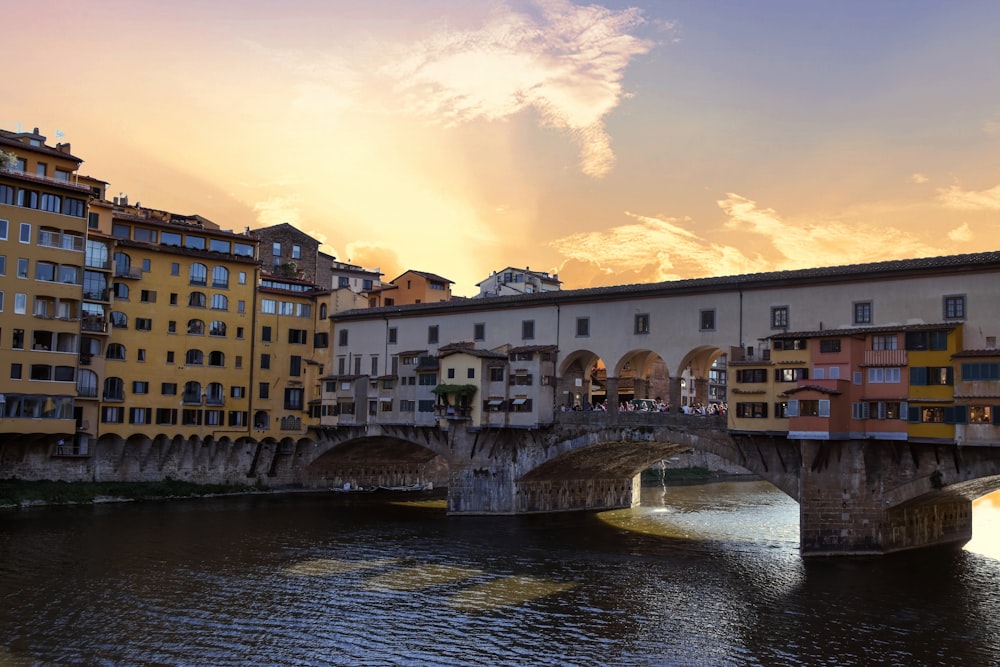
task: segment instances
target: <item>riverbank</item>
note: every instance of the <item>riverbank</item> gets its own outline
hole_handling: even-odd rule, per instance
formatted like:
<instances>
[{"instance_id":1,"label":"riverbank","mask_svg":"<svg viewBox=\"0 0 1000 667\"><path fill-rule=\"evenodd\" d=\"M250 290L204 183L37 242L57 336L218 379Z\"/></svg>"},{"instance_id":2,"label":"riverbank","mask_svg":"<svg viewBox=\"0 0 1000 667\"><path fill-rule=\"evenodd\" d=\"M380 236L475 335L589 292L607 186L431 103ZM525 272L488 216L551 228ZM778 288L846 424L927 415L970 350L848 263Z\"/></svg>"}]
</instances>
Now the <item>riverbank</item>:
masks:
<instances>
[{"instance_id":1,"label":"riverbank","mask_svg":"<svg viewBox=\"0 0 1000 667\"><path fill-rule=\"evenodd\" d=\"M35 506L81 504L91 504L103 502L119 502L202 497L255 493L264 492L262 488L250 485L205 485L169 479L157 482L87 482L35 481L8 479L0 481L0 509L16 509Z\"/></svg>"}]
</instances>

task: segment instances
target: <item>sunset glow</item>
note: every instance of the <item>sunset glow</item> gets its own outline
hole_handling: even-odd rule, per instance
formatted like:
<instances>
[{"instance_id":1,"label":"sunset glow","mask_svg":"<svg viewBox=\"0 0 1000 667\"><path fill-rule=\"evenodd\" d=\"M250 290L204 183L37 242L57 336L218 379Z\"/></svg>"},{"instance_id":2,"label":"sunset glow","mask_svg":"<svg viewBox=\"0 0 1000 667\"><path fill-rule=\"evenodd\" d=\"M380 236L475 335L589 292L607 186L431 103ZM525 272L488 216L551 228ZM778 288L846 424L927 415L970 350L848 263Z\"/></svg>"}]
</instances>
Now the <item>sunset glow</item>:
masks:
<instances>
[{"instance_id":1,"label":"sunset glow","mask_svg":"<svg viewBox=\"0 0 1000 667\"><path fill-rule=\"evenodd\" d=\"M558 273L566 288L797 268L994 249L1000 210L1000 94L994 70L1000 58L1000 4L978 2L710 3L575 3L568 0L308 2L163 2L112 0L92 4L47 0L6 7L5 50L20 55L20 65L6 71L0 128L38 129L53 144L64 140L85 161L80 172L111 182L109 191L156 208L202 215L234 231L289 221L322 239L336 258L383 270L388 281L409 268L437 273L455 282L454 294L470 295L491 270L517 266Z\"/></svg>"}]
</instances>

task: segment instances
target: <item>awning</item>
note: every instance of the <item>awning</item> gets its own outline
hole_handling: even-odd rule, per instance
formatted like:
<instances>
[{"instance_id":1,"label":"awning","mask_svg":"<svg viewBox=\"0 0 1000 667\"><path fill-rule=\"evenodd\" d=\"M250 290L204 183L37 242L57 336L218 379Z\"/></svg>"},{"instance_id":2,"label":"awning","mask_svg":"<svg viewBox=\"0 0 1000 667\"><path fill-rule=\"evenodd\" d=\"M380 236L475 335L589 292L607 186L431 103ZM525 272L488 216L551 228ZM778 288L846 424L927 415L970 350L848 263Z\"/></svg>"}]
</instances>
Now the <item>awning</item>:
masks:
<instances>
[{"instance_id":1,"label":"awning","mask_svg":"<svg viewBox=\"0 0 1000 667\"><path fill-rule=\"evenodd\" d=\"M513 405L520 405L525 403L529 399L523 398L517 398L519 399L514 399L512 402Z\"/></svg>"},{"instance_id":2,"label":"awning","mask_svg":"<svg viewBox=\"0 0 1000 667\"><path fill-rule=\"evenodd\" d=\"M491 406L502 405L504 401L502 400L491 400L487 402Z\"/></svg>"},{"instance_id":3,"label":"awning","mask_svg":"<svg viewBox=\"0 0 1000 667\"><path fill-rule=\"evenodd\" d=\"M390 404L393 400L393 398L391 397L379 397L379 401L382 402L390 402Z\"/></svg>"}]
</instances>

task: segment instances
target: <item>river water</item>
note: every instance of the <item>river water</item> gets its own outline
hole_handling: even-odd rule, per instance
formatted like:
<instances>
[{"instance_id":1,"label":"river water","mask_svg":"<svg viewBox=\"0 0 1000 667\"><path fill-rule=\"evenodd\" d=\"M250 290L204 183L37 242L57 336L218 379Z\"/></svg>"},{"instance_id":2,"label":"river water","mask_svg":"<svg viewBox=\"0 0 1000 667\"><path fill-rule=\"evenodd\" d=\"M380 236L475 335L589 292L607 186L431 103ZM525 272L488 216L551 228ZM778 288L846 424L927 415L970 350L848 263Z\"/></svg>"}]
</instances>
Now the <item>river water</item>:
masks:
<instances>
[{"instance_id":1,"label":"river water","mask_svg":"<svg viewBox=\"0 0 1000 667\"><path fill-rule=\"evenodd\" d=\"M907 553L878 558L804 559L798 555L797 505L765 482L741 481L689 486L645 487L642 508L607 512L500 518L446 517L442 494L290 494L0 511L0 665L189 665L193 666L410 665L1000 665L1000 545L978 537L1000 537L997 503L980 503L975 511L976 540L965 549Z\"/></svg>"}]
</instances>

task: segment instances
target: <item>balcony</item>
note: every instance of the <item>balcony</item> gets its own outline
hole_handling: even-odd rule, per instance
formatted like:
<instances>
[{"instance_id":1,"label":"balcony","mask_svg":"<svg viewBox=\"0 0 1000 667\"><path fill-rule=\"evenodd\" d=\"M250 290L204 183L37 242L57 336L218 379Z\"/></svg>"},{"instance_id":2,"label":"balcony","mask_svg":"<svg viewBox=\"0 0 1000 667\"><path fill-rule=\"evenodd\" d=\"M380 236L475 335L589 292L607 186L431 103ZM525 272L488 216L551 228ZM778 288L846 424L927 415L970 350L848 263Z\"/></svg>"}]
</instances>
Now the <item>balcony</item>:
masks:
<instances>
[{"instance_id":1,"label":"balcony","mask_svg":"<svg viewBox=\"0 0 1000 667\"><path fill-rule=\"evenodd\" d=\"M103 317L95 316L85 316L81 322L81 327L82 331L92 333L108 333L108 326L106 321Z\"/></svg>"},{"instance_id":2,"label":"balcony","mask_svg":"<svg viewBox=\"0 0 1000 667\"><path fill-rule=\"evenodd\" d=\"M116 266L114 270L114 276L118 278L132 279L137 280L142 278L142 272L139 268L123 267Z\"/></svg>"},{"instance_id":3,"label":"balcony","mask_svg":"<svg viewBox=\"0 0 1000 667\"><path fill-rule=\"evenodd\" d=\"M186 393L182 395L182 403L186 405L201 405L203 401L203 397L200 393L196 394L192 393Z\"/></svg>"},{"instance_id":4,"label":"balcony","mask_svg":"<svg viewBox=\"0 0 1000 667\"><path fill-rule=\"evenodd\" d=\"M43 230L39 232L38 245L42 247L55 248L80 252L84 251L84 240L82 236L65 234Z\"/></svg>"}]
</instances>

